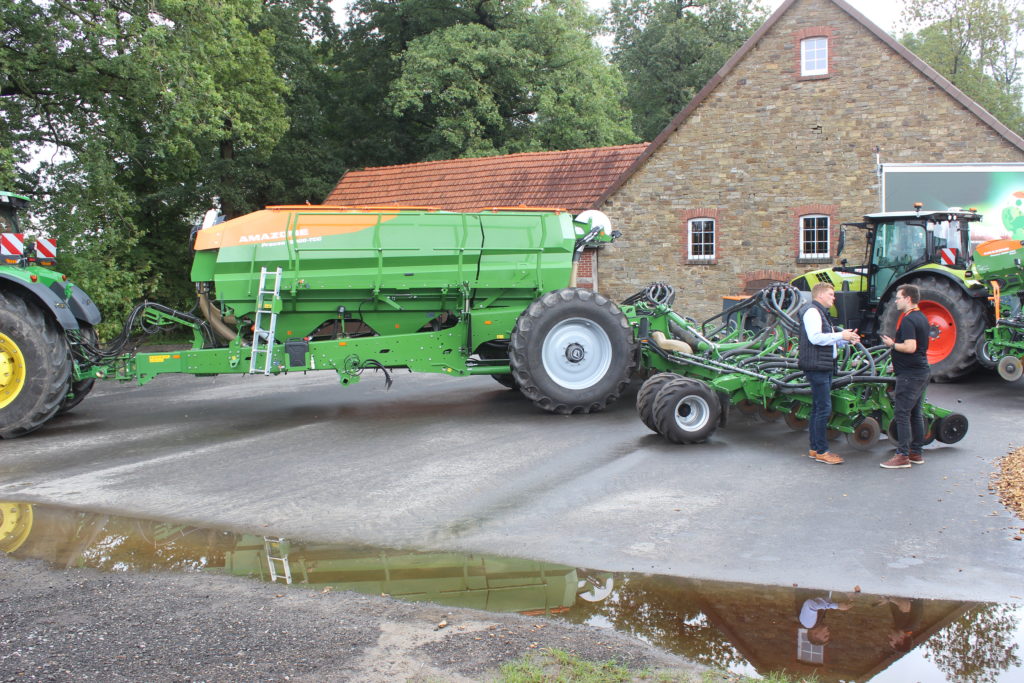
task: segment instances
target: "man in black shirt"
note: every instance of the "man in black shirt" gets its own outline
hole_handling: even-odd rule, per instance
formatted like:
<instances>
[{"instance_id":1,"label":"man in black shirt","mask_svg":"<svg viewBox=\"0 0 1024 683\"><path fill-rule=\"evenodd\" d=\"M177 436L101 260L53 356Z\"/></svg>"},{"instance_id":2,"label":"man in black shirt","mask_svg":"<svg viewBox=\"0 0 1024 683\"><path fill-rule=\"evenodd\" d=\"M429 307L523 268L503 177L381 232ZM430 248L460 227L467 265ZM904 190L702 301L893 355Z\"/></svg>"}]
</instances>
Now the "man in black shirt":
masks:
<instances>
[{"instance_id":1,"label":"man in black shirt","mask_svg":"<svg viewBox=\"0 0 1024 683\"><path fill-rule=\"evenodd\" d=\"M895 302L900 315L897 323L896 338L881 335L882 343L892 348L892 359L896 382L894 397L894 416L899 443L893 457L880 465L886 469L909 468L914 464L923 464L922 451L925 429L922 409L925 391L929 381L929 367L927 356L930 330L928 320L918 308L920 293L917 286L908 284L898 287Z\"/></svg>"}]
</instances>

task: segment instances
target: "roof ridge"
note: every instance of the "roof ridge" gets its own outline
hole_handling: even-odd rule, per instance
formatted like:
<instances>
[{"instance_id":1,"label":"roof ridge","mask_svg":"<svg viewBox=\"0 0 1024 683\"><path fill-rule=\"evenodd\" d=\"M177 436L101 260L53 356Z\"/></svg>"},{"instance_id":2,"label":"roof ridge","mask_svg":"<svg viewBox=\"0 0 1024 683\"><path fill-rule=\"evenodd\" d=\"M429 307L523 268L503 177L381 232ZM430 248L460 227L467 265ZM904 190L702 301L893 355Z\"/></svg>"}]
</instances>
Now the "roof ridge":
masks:
<instances>
[{"instance_id":1,"label":"roof ridge","mask_svg":"<svg viewBox=\"0 0 1024 683\"><path fill-rule=\"evenodd\" d=\"M480 157L462 157L451 159L422 161L418 162L352 169L352 171L374 171L382 169L399 169L411 166L418 166L481 162L488 160L494 160L499 159L506 160L530 156L554 155L567 154L575 152L590 152L599 150L604 151L626 149L649 145L646 142L607 146L603 146L584 148L576 148L565 150L552 150L533 152L523 152L508 154L499 154Z\"/></svg>"}]
</instances>

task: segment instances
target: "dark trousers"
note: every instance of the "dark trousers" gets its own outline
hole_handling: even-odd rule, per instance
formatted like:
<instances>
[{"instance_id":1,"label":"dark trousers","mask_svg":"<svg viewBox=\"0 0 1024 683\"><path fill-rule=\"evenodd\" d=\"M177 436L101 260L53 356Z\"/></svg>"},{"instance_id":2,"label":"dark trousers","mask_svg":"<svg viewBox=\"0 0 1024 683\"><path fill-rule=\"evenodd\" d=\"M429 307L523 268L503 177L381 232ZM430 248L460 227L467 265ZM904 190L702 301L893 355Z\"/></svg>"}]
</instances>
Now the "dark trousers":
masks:
<instances>
[{"instance_id":1,"label":"dark trousers","mask_svg":"<svg viewBox=\"0 0 1024 683\"><path fill-rule=\"evenodd\" d=\"M833 374L829 371L807 371L805 375L811 387L812 393L812 407L809 422L809 437L810 449L822 453L827 452L829 448L827 436L827 424L832 412L831 399L831 385Z\"/></svg>"},{"instance_id":2,"label":"dark trousers","mask_svg":"<svg viewBox=\"0 0 1024 683\"><path fill-rule=\"evenodd\" d=\"M894 411L899 443L896 449L897 454L907 455L911 453L921 453L925 433L924 420L922 411L925 393L929 380L929 373L925 371L921 373L902 373L897 375L894 396Z\"/></svg>"}]
</instances>

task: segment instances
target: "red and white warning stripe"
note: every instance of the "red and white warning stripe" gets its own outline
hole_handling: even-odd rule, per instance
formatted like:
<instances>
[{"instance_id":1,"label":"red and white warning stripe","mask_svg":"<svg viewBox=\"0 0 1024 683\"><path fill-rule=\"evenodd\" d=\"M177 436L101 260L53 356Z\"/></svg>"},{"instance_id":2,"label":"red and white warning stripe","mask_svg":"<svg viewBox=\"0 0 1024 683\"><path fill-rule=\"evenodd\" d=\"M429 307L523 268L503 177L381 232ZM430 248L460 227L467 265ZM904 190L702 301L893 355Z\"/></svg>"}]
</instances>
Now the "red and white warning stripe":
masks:
<instances>
[{"instance_id":1,"label":"red and white warning stripe","mask_svg":"<svg viewBox=\"0 0 1024 683\"><path fill-rule=\"evenodd\" d=\"M20 233L0 233L0 255L5 256L22 256L24 249L24 234Z\"/></svg>"},{"instance_id":2,"label":"red and white warning stripe","mask_svg":"<svg viewBox=\"0 0 1024 683\"><path fill-rule=\"evenodd\" d=\"M37 258L44 258L55 259L57 252L55 238L39 237L36 241L35 248Z\"/></svg>"},{"instance_id":3,"label":"red and white warning stripe","mask_svg":"<svg viewBox=\"0 0 1024 683\"><path fill-rule=\"evenodd\" d=\"M944 265L951 266L955 265L958 250L954 248L940 248L940 257L941 261Z\"/></svg>"}]
</instances>

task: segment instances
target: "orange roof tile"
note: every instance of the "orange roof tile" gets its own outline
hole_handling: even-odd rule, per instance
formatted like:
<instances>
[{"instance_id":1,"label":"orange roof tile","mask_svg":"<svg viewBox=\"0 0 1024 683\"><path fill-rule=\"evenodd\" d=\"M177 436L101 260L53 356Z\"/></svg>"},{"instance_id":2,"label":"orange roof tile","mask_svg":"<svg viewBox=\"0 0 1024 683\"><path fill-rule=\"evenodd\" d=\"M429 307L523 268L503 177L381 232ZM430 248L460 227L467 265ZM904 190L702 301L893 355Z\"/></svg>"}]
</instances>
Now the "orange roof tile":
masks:
<instances>
[{"instance_id":1,"label":"orange roof tile","mask_svg":"<svg viewBox=\"0 0 1024 683\"><path fill-rule=\"evenodd\" d=\"M643 152L647 143L618 146L426 162L348 171L324 201L324 205L349 205L372 206L386 204L421 204L454 211L475 211L494 206L530 206L561 207L575 213L595 206L598 199Z\"/></svg>"}]
</instances>

